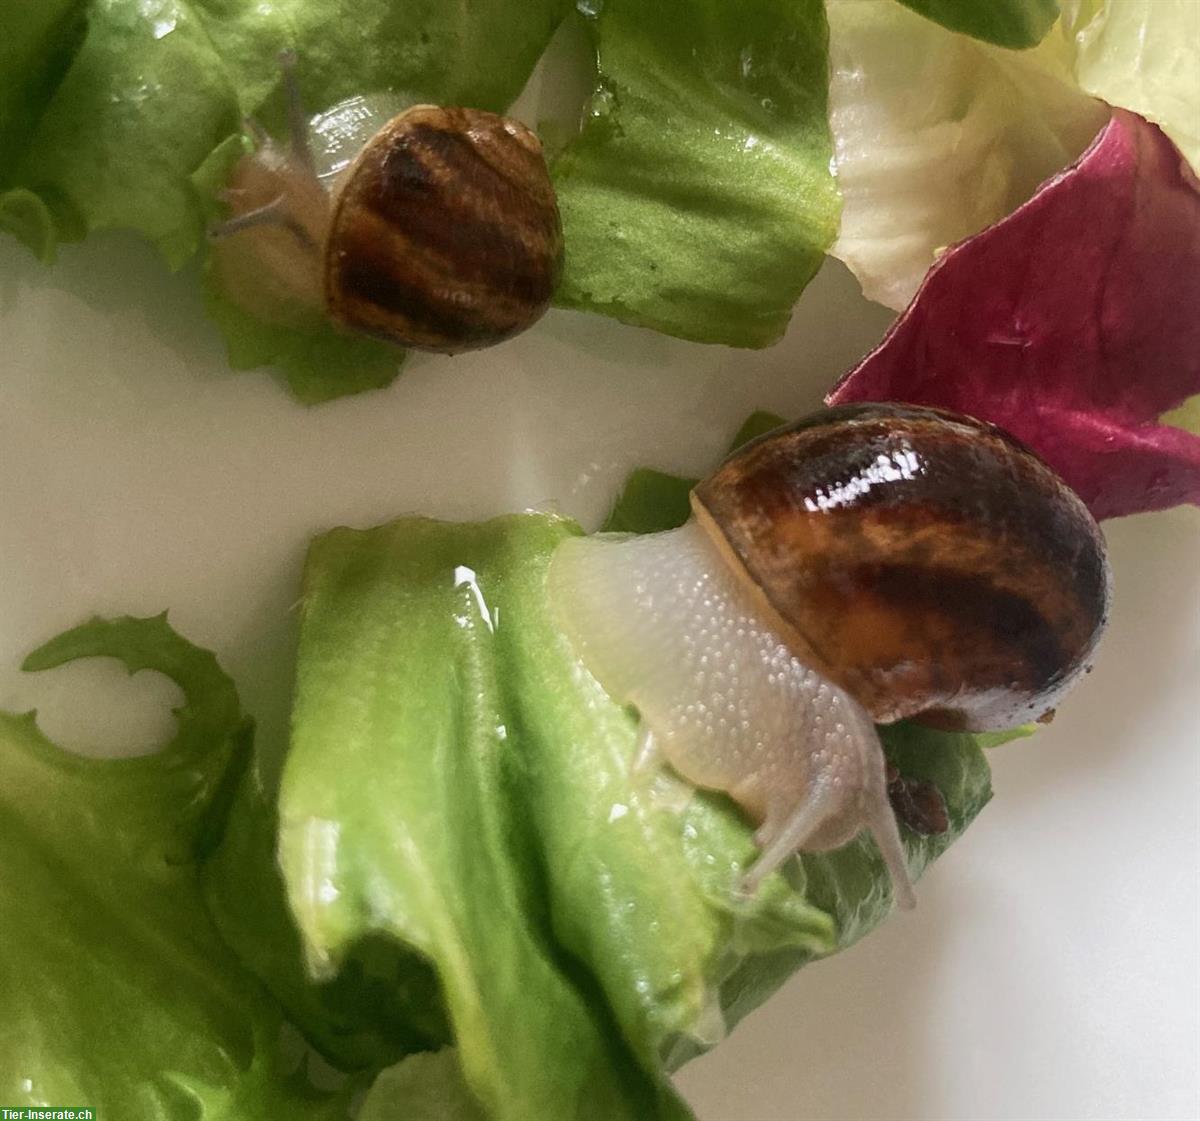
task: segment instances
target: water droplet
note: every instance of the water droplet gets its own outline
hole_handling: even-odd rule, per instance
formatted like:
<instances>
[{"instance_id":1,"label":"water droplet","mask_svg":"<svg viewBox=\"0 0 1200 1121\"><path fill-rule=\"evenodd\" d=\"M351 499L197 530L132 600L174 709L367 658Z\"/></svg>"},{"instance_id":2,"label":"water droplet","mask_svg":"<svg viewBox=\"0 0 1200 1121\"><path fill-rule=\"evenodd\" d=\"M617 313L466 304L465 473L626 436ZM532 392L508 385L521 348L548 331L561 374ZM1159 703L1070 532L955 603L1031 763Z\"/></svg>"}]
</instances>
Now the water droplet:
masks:
<instances>
[{"instance_id":1,"label":"water droplet","mask_svg":"<svg viewBox=\"0 0 1200 1121\"><path fill-rule=\"evenodd\" d=\"M612 89L606 85L602 85L594 94L589 102L588 111L592 117L602 117L607 116L615 112L617 108L617 99Z\"/></svg>"}]
</instances>

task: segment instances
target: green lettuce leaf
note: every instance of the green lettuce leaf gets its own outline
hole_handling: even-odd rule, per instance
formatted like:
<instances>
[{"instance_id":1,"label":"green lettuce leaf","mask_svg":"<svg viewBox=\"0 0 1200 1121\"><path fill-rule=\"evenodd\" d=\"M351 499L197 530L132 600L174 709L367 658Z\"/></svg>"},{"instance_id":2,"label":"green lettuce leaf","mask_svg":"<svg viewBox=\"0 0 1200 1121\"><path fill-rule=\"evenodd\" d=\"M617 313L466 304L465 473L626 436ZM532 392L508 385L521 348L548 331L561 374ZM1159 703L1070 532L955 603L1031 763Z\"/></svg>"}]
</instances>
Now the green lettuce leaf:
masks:
<instances>
[{"instance_id":1,"label":"green lettuce leaf","mask_svg":"<svg viewBox=\"0 0 1200 1121\"><path fill-rule=\"evenodd\" d=\"M486 1121L486 1115L466 1085L453 1050L448 1048L437 1052L414 1055L380 1074L372 1086L358 1114L357 1121Z\"/></svg>"},{"instance_id":2,"label":"green lettuce leaf","mask_svg":"<svg viewBox=\"0 0 1200 1121\"><path fill-rule=\"evenodd\" d=\"M672 475L649 468L638 468L631 473L613 505L600 531L640 533L654 532L684 524L690 514L690 493L697 480ZM784 418L759 410L750 416L735 436L731 446L731 451L784 423Z\"/></svg>"},{"instance_id":3,"label":"green lettuce leaf","mask_svg":"<svg viewBox=\"0 0 1200 1121\"><path fill-rule=\"evenodd\" d=\"M510 801L521 765L514 715L507 710L494 631L476 599L476 581L500 580L508 591L526 594L537 569L519 562L544 555L565 531L556 519L521 516L483 525L452 526L415 518L365 532L338 530L314 541L306 570L291 747L280 791L280 859L312 974L332 978L349 950L362 938L393 938L436 969L465 1077L490 1116L535 1121L542 1118L645 1119L686 1115L668 1089L638 1068L594 995L579 982L547 927L544 902L536 891L538 858ZM495 603L492 611L522 610L511 601Z\"/></svg>"},{"instance_id":4,"label":"green lettuce leaf","mask_svg":"<svg viewBox=\"0 0 1200 1121\"><path fill-rule=\"evenodd\" d=\"M556 302L691 339L762 347L776 340L786 327L794 301L818 269L836 231L839 199L830 168L831 148L827 118L827 34L822 0L752 0L734 5L718 0L611 0L580 6L598 13L593 22L600 78L580 136L556 160L554 170L567 247L565 274Z\"/></svg>"},{"instance_id":5,"label":"green lettuce leaf","mask_svg":"<svg viewBox=\"0 0 1200 1121\"><path fill-rule=\"evenodd\" d=\"M1080 88L1114 105L1133 110L1162 127L1190 161L1194 169L1200 171L1200 14L1194 0L1078 0L1066 8L1059 28Z\"/></svg>"},{"instance_id":6,"label":"green lettuce leaf","mask_svg":"<svg viewBox=\"0 0 1200 1121\"><path fill-rule=\"evenodd\" d=\"M317 1093L278 1056L281 1012L222 942L206 913L198 883L198 863L216 843L234 781L247 757L252 727L241 712L236 691L212 655L183 640L160 618L90 622L55 639L30 656L24 668L41 671L84 657L117 657L133 672L150 668L175 680L186 694L173 740L157 755L109 760L86 758L62 750L40 733L33 714L0 714L0 947L0 1100L9 1105L60 1103L92 1106L101 1117L133 1121L182 1121L291 1118L327 1121L348 1116L346 1096Z\"/></svg>"},{"instance_id":7,"label":"green lettuce leaf","mask_svg":"<svg viewBox=\"0 0 1200 1121\"><path fill-rule=\"evenodd\" d=\"M293 396L304 405L315 405L343 396L388 386L397 376L405 359L404 350L370 337L339 330L316 314L305 322L283 326L259 320L224 295L207 267L204 279L205 306L208 313L226 339L228 364L237 371L273 367L279 371Z\"/></svg>"},{"instance_id":8,"label":"green lettuce leaf","mask_svg":"<svg viewBox=\"0 0 1200 1121\"><path fill-rule=\"evenodd\" d=\"M438 1048L452 1040L435 976L426 961L400 951L389 939L366 939L355 945L336 977L314 980L306 970L303 951L276 856L278 832L275 784L269 781L260 744L255 761L247 767L234 797L220 846L203 865L205 900L222 937L279 1001L291 1022L323 1057L341 1070L371 1072L390 1065L408 1054Z\"/></svg>"},{"instance_id":9,"label":"green lettuce leaf","mask_svg":"<svg viewBox=\"0 0 1200 1121\"><path fill-rule=\"evenodd\" d=\"M527 513L469 525L410 518L365 531L338 529L314 541L306 569L292 741L280 791L280 859L311 974L333 984L363 940L390 939L436 971L463 1076L489 1118L679 1117L682 1106L668 1095L665 1073L711 1045L800 965L851 943L883 918L891 908L891 885L874 846L865 838L832 854L809 856L770 878L755 899L740 899L734 887L756 852L748 823L727 798L700 794L664 773L648 789L629 780L637 724L586 674L554 620L543 580L553 549L579 528L563 518ZM990 796L987 766L974 739L903 726L886 731L888 751L908 776L935 781L948 801L951 828L939 837L904 836L914 876L963 830ZM657 512L643 494L634 517L655 530L687 516L672 494Z\"/></svg>"},{"instance_id":10,"label":"green lettuce leaf","mask_svg":"<svg viewBox=\"0 0 1200 1121\"><path fill-rule=\"evenodd\" d=\"M25 241L52 249L59 240L75 240L94 230L121 228L137 230L154 242L174 268L193 256L202 236L201 208L187 178L217 144L239 128L240 106L196 7L181 0L96 0L88 6L87 30L66 67L60 54L30 59L29 83L45 88L51 83L47 65L62 73L42 107L35 127L0 173L0 185L35 195L43 206L44 227ZM0 6L0 23L20 27L38 6L7 0Z\"/></svg>"},{"instance_id":11,"label":"green lettuce leaf","mask_svg":"<svg viewBox=\"0 0 1200 1121\"><path fill-rule=\"evenodd\" d=\"M601 528L601 532L643 533L656 531L662 524L678 525L686 521L690 513L690 492L695 480L672 475L652 468L638 468L631 473Z\"/></svg>"},{"instance_id":12,"label":"green lettuce leaf","mask_svg":"<svg viewBox=\"0 0 1200 1121\"><path fill-rule=\"evenodd\" d=\"M1200 436L1200 396L1195 396L1190 398L1177 408L1161 416L1161 423L1172 425Z\"/></svg>"},{"instance_id":13,"label":"green lettuce leaf","mask_svg":"<svg viewBox=\"0 0 1200 1121\"><path fill-rule=\"evenodd\" d=\"M1041 41L1058 17L1059 7L1057 0L900 0L904 5L947 28L1002 47L1018 49L1032 47Z\"/></svg>"},{"instance_id":14,"label":"green lettuce leaf","mask_svg":"<svg viewBox=\"0 0 1200 1121\"><path fill-rule=\"evenodd\" d=\"M841 231L831 251L854 272L868 298L899 310L909 303L939 251L995 223L1031 197L1041 182L1070 163L1089 145L1109 116L1107 108L1078 90L1055 42L1033 53L1004 50L946 30L897 4L828 0L832 70L830 112L843 205Z\"/></svg>"},{"instance_id":15,"label":"green lettuce leaf","mask_svg":"<svg viewBox=\"0 0 1200 1121\"><path fill-rule=\"evenodd\" d=\"M284 46L297 50L304 101L315 112L354 94L392 89L447 103L501 109L517 95L566 9L569 0L536 0L518 5L496 0L449 6L436 0L365 0L351 5L339 0L90 0L84 33L78 5L0 0L0 27L4 27L0 98L0 224L48 260L59 243L111 228L138 231L157 245L171 267L180 267L202 248L205 222L212 217L212 193L235 157L242 118L253 115L278 134L285 120L277 56ZM296 335L256 322L230 306L210 285L209 308L229 341L231 364L239 368L268 363L282 368L300 399L311 402L388 383L399 368L399 351L339 332L323 321Z\"/></svg>"},{"instance_id":16,"label":"green lettuce leaf","mask_svg":"<svg viewBox=\"0 0 1200 1121\"><path fill-rule=\"evenodd\" d=\"M4 35L0 43L0 166L5 166L33 129L44 105L66 68L85 30L87 0L43 0L36 5L24 5L19 19L4 21Z\"/></svg>"}]
</instances>

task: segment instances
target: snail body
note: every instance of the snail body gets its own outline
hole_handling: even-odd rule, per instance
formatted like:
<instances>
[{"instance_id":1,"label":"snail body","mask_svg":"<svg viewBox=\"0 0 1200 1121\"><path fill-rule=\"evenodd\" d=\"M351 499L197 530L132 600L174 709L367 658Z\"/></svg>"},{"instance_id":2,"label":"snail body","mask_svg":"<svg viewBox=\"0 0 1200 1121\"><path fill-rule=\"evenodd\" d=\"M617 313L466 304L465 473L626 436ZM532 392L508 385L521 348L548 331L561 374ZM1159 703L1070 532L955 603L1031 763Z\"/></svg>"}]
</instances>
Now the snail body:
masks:
<instances>
[{"instance_id":1,"label":"snail body","mask_svg":"<svg viewBox=\"0 0 1200 1121\"><path fill-rule=\"evenodd\" d=\"M256 150L238 161L225 192L232 216L213 230L215 268L225 291L239 304L270 322L293 325L321 313L340 326L410 347L453 353L495 344L530 327L547 309L561 270L563 239L555 196L538 137L520 122L479 109L415 105L394 116L369 136L351 163L326 182L317 172L307 141L307 129L289 65L284 67L293 105L291 145L285 149L258 132Z\"/></svg>"},{"instance_id":2,"label":"snail body","mask_svg":"<svg viewBox=\"0 0 1200 1121\"><path fill-rule=\"evenodd\" d=\"M558 548L549 570L550 590L562 624L585 665L614 699L638 707L645 743L683 777L697 786L729 793L759 826L754 838L762 853L742 885L748 891L800 847L814 852L841 846L866 827L873 833L904 903L911 901L911 892L897 826L888 801L883 751L868 713L847 693L796 656L762 613L743 581L717 557L705 531L693 519L677 530L631 538L608 537L568 539Z\"/></svg>"},{"instance_id":3,"label":"snail body","mask_svg":"<svg viewBox=\"0 0 1200 1121\"><path fill-rule=\"evenodd\" d=\"M560 622L585 665L616 700L636 705L647 734L674 770L697 786L727 792L757 823L761 853L745 880L750 890L796 850L819 851L840 846L866 828L875 838L903 905L912 898L897 826L888 801L885 761L874 725L913 716L947 728L999 729L1026 722L1051 709L1086 669L1107 617L1109 578L1102 537L1083 504L1036 456L996 428L956 414L907 406L865 405L829 410L768 434L734 454L692 493L693 518L679 530L638 538L603 535L564 542L552 562L548 581Z\"/></svg>"}]
</instances>

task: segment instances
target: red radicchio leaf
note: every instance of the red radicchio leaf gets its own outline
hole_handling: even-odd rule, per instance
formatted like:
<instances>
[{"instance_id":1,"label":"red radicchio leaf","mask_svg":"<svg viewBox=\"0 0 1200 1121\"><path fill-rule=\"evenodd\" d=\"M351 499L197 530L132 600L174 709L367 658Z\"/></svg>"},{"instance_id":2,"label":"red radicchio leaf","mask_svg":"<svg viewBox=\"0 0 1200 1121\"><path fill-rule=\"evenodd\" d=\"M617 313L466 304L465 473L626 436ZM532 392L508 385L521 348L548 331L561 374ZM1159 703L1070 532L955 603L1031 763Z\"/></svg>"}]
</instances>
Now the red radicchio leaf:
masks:
<instances>
[{"instance_id":1,"label":"red radicchio leaf","mask_svg":"<svg viewBox=\"0 0 1200 1121\"><path fill-rule=\"evenodd\" d=\"M1200 437L1156 421L1161 415L1200 391L1200 181L1162 131L1134 113L1115 109L1110 121L1076 163L1043 185L1035 196L1006 219L947 251L931 268L915 298L879 346L833 388L828 403L893 400L947 407L996 423L1032 446L1079 493L1096 517L1110 517L1190 502L1200 506Z\"/></svg>"}]
</instances>

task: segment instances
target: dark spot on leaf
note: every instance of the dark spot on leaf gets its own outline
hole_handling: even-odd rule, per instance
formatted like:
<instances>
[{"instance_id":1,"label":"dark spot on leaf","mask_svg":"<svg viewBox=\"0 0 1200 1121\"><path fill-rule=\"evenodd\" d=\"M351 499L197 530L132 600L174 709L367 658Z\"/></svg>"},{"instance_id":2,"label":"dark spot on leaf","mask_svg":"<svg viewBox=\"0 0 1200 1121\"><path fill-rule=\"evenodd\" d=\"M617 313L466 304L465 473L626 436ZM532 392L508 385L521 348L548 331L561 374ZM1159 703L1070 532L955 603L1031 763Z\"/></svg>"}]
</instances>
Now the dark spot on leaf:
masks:
<instances>
[{"instance_id":1,"label":"dark spot on leaf","mask_svg":"<svg viewBox=\"0 0 1200 1121\"><path fill-rule=\"evenodd\" d=\"M913 832L922 836L927 836L945 833L949 827L948 814L945 799L936 785L928 781L907 778L901 775L895 766L889 762L887 769L888 797L899 822Z\"/></svg>"}]
</instances>

